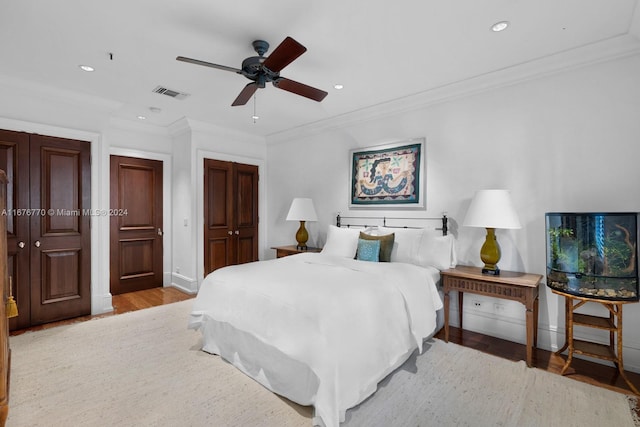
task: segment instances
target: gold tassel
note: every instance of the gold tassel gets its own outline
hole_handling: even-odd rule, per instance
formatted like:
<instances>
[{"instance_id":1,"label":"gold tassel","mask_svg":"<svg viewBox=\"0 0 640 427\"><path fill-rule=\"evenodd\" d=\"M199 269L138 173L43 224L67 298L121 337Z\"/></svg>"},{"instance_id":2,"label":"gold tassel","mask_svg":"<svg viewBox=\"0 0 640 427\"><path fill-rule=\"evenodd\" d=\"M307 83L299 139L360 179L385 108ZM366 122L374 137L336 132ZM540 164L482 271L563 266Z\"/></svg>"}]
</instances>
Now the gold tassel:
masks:
<instances>
[{"instance_id":1,"label":"gold tassel","mask_svg":"<svg viewBox=\"0 0 640 427\"><path fill-rule=\"evenodd\" d=\"M12 294L12 278L10 275L9 280L9 296L6 302L6 314L7 318L11 318L19 316L18 315L18 311L17 304Z\"/></svg>"}]
</instances>

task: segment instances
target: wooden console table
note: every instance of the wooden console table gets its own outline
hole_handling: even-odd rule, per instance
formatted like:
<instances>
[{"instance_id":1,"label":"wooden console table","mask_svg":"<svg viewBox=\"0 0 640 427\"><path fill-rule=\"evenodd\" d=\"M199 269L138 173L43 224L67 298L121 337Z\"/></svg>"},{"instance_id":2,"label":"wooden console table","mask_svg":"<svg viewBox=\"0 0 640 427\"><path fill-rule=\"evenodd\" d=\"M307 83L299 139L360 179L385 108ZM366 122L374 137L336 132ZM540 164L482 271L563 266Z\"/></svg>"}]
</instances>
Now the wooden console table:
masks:
<instances>
[{"instance_id":1,"label":"wooden console table","mask_svg":"<svg viewBox=\"0 0 640 427\"><path fill-rule=\"evenodd\" d=\"M497 276L482 274L480 267L460 266L441 272L443 284L444 300L444 319L445 339L448 343L449 335L449 294L452 290L458 292L459 325L462 330L463 298L463 293L467 292L521 302L526 308L526 360L527 366L532 367L533 350L537 345L538 299L538 289L542 276L537 274L503 271Z\"/></svg>"},{"instance_id":2,"label":"wooden console table","mask_svg":"<svg viewBox=\"0 0 640 427\"><path fill-rule=\"evenodd\" d=\"M551 288L552 292L565 298L565 343L555 354L559 354L568 348L567 360L561 371L561 375L565 374L573 359L573 354L580 354L613 362L624 380L630 388L636 395L640 394L637 389L630 381L624 372L622 334L622 310L623 304L636 301L617 301L582 297L562 292ZM609 345L574 339L573 329L575 325L609 331ZM573 312L588 302L601 303L609 312L609 317L604 317Z\"/></svg>"}]
</instances>

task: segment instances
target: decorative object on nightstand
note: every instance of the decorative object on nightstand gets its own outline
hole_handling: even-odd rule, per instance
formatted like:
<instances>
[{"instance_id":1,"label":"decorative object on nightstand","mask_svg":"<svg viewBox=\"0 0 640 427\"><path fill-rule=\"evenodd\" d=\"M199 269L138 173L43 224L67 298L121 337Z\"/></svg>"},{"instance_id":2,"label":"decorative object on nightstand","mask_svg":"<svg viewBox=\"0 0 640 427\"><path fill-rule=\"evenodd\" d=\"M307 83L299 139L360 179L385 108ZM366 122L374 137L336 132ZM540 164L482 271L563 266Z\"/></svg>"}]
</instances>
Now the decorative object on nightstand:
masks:
<instances>
[{"instance_id":1,"label":"decorative object on nightstand","mask_svg":"<svg viewBox=\"0 0 640 427\"><path fill-rule=\"evenodd\" d=\"M486 228L487 233L485 241L481 249L480 255L481 259L485 264L482 270L483 274L499 275L500 271L497 264L501 256L500 248L495 235L495 228L508 229L520 229L521 225L511 200L508 190L494 189L490 190L480 190L476 192L467 212L463 225L470 227L477 227Z\"/></svg>"},{"instance_id":2,"label":"decorative object on nightstand","mask_svg":"<svg viewBox=\"0 0 640 427\"><path fill-rule=\"evenodd\" d=\"M306 250L307 247L308 233L305 227L305 221L317 221L317 216L312 199L308 198L294 198L286 219L288 221L300 221L300 226L296 234L297 248L301 250Z\"/></svg>"}]
</instances>

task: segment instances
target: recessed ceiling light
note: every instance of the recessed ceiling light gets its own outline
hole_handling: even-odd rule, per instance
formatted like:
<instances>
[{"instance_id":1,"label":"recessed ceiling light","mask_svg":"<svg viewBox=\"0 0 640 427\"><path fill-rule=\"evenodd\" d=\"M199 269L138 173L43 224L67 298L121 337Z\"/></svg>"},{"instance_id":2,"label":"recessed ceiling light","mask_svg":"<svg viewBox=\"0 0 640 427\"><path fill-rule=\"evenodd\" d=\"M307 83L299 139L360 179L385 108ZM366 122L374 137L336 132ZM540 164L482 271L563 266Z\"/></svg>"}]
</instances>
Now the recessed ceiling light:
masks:
<instances>
[{"instance_id":1,"label":"recessed ceiling light","mask_svg":"<svg viewBox=\"0 0 640 427\"><path fill-rule=\"evenodd\" d=\"M154 113L160 113L162 111L161 108L155 107L149 107L149 110Z\"/></svg>"},{"instance_id":2,"label":"recessed ceiling light","mask_svg":"<svg viewBox=\"0 0 640 427\"><path fill-rule=\"evenodd\" d=\"M335 89L340 90L344 88L345 87L341 84L335 84L334 87Z\"/></svg>"},{"instance_id":3,"label":"recessed ceiling light","mask_svg":"<svg viewBox=\"0 0 640 427\"><path fill-rule=\"evenodd\" d=\"M504 31L509 26L509 22L507 21L501 21L492 25L491 28L492 31L497 32Z\"/></svg>"},{"instance_id":4,"label":"recessed ceiling light","mask_svg":"<svg viewBox=\"0 0 640 427\"><path fill-rule=\"evenodd\" d=\"M140 115L139 115L136 117L140 120L146 120L146 116Z\"/></svg>"},{"instance_id":5,"label":"recessed ceiling light","mask_svg":"<svg viewBox=\"0 0 640 427\"><path fill-rule=\"evenodd\" d=\"M89 72L93 72L95 69L92 67L88 65L79 65L79 68L84 71Z\"/></svg>"}]
</instances>

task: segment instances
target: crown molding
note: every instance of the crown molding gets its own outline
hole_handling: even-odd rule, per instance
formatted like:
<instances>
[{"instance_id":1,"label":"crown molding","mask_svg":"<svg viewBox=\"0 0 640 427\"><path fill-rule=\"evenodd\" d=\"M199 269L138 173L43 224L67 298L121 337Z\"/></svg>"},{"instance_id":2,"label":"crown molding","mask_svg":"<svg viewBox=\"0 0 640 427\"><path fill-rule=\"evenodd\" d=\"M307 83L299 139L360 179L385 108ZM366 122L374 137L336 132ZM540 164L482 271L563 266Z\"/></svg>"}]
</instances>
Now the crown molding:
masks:
<instances>
[{"instance_id":1,"label":"crown molding","mask_svg":"<svg viewBox=\"0 0 640 427\"><path fill-rule=\"evenodd\" d=\"M239 140L259 144L265 144L265 137L258 135L224 127L211 123L191 119L187 119L193 132L205 133L228 137L232 140Z\"/></svg>"},{"instance_id":2,"label":"crown molding","mask_svg":"<svg viewBox=\"0 0 640 427\"><path fill-rule=\"evenodd\" d=\"M166 137L170 135L170 128L168 127L162 126L125 119L117 117L111 117L109 120L109 125L115 129L139 132L149 134L157 135Z\"/></svg>"},{"instance_id":3,"label":"crown molding","mask_svg":"<svg viewBox=\"0 0 640 427\"><path fill-rule=\"evenodd\" d=\"M185 117L183 117L166 126L171 137L175 138L191 132L191 128L189 124L189 120Z\"/></svg>"},{"instance_id":4,"label":"crown molding","mask_svg":"<svg viewBox=\"0 0 640 427\"><path fill-rule=\"evenodd\" d=\"M4 117L0 117L0 129L13 130L13 131L31 133L78 140L96 142L101 141L101 134L98 132L89 131L60 126L26 121Z\"/></svg>"},{"instance_id":5,"label":"crown molding","mask_svg":"<svg viewBox=\"0 0 640 427\"><path fill-rule=\"evenodd\" d=\"M362 123L408 112L484 92L548 76L599 63L610 61L640 53L640 40L630 34L626 34L536 59L453 83L375 105L366 108L268 135L266 139L269 146L309 136L311 134L336 130Z\"/></svg>"},{"instance_id":6,"label":"crown molding","mask_svg":"<svg viewBox=\"0 0 640 427\"><path fill-rule=\"evenodd\" d=\"M243 132L227 128L214 124L183 117L183 118L177 120L168 126L169 134L174 137L189 133L197 133L221 136L227 138L231 141L236 140L257 144L263 146L265 143L265 137Z\"/></svg>"},{"instance_id":7,"label":"crown molding","mask_svg":"<svg viewBox=\"0 0 640 427\"><path fill-rule=\"evenodd\" d=\"M10 91L16 89L20 90L22 96L30 96L58 103L65 103L83 109L89 108L99 112L103 112L111 113L122 107L123 103L99 97L62 89L44 84L17 78L0 75L0 86L6 86Z\"/></svg>"}]
</instances>

